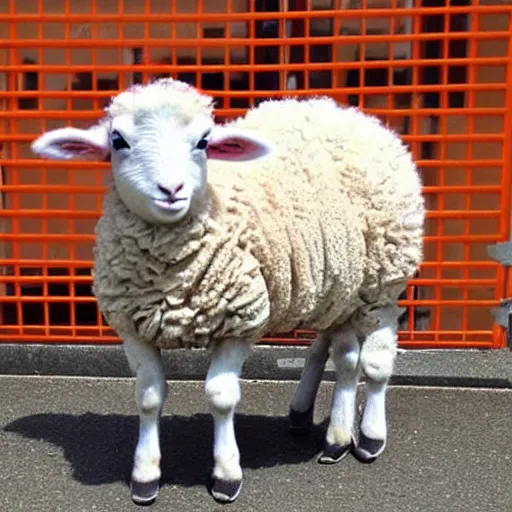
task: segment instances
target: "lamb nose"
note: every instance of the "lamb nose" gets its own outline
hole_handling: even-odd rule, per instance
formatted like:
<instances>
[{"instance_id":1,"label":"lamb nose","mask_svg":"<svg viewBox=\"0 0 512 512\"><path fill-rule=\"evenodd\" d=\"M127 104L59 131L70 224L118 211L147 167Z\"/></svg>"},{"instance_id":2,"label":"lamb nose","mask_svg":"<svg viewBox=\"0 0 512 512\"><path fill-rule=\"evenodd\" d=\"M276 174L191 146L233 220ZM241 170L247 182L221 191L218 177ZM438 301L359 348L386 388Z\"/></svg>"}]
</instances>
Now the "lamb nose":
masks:
<instances>
[{"instance_id":1,"label":"lamb nose","mask_svg":"<svg viewBox=\"0 0 512 512\"><path fill-rule=\"evenodd\" d=\"M165 193L167 195L172 197L182 189L184 185L183 183L180 183L176 185L172 185L164 186L158 183L158 186L161 192Z\"/></svg>"}]
</instances>

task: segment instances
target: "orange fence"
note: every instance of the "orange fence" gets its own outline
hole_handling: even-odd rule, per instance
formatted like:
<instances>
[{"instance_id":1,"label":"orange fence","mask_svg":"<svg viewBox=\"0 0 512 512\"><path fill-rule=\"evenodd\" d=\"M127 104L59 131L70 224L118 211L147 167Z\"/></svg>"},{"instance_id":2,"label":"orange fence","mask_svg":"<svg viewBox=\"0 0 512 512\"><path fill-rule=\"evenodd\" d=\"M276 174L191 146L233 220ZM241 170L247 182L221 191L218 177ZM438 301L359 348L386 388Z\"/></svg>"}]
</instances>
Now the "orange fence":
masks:
<instances>
[{"instance_id":1,"label":"orange fence","mask_svg":"<svg viewBox=\"0 0 512 512\"><path fill-rule=\"evenodd\" d=\"M72 124L85 127L99 117L111 94L131 84L169 75L199 86L216 97L219 119L238 115L267 97L325 94L383 117L410 144L423 176L428 212L424 265L401 302L408 307L401 324L401 347L503 347L506 343L505 331L496 324L491 310L512 293L507 268L487 256L488 245L509 240L512 125L512 7L508 1L448 0L144 0L6 0L0 3L0 224L0 342L118 343L118 339L103 321L90 288L95 224L101 212L106 164L37 161L29 150L30 142L44 130ZM268 343L307 343L313 333L297 332L265 339Z\"/></svg>"}]
</instances>

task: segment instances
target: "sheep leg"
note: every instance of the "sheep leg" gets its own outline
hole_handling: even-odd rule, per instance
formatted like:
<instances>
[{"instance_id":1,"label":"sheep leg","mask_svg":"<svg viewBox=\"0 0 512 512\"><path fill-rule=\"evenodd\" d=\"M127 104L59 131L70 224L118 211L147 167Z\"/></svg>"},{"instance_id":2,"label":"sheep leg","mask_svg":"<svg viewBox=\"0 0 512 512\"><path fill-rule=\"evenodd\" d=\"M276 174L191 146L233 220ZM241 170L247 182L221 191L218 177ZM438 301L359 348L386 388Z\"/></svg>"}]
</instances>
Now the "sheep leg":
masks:
<instances>
[{"instance_id":1,"label":"sheep leg","mask_svg":"<svg viewBox=\"0 0 512 512\"><path fill-rule=\"evenodd\" d=\"M227 341L214 348L211 362L206 379L205 388L206 397L214 420L214 443L213 448L214 466L212 478L211 494L219 502L233 502L240 493L242 486L242 470L240 464L240 455L235 435L234 424L235 409L241 398L239 379L243 365L250 351L250 343L241 341Z\"/></svg>"},{"instance_id":2,"label":"sheep leg","mask_svg":"<svg viewBox=\"0 0 512 512\"><path fill-rule=\"evenodd\" d=\"M363 412L360 428L359 440L355 450L356 457L362 462L371 463L384 451L387 437L386 412L386 399L388 382L392 374L397 352L397 340L398 318L394 313L390 315L386 313L381 316L379 328L366 337L361 349L360 363L366 378L366 402Z\"/></svg>"},{"instance_id":3,"label":"sheep leg","mask_svg":"<svg viewBox=\"0 0 512 512\"><path fill-rule=\"evenodd\" d=\"M331 357L336 369L336 382L332 400L330 420L326 434L324 450L317 462L324 464L332 464L341 461L349 452L353 445L353 436L356 410L356 400L359 375L360 344L356 333L350 324L346 324L334 334L331 349Z\"/></svg>"},{"instance_id":4,"label":"sheep leg","mask_svg":"<svg viewBox=\"0 0 512 512\"><path fill-rule=\"evenodd\" d=\"M135 391L136 402L139 413L139 433L138 442L135 450L133 467L131 477L131 491L133 501L138 504L148 504L154 501L158 493L161 474L160 463L159 421L162 409L167 393L167 386L164 369L159 350L141 341L135 337L126 337L124 341L124 348L131 370L136 374Z\"/></svg>"},{"instance_id":5,"label":"sheep leg","mask_svg":"<svg viewBox=\"0 0 512 512\"><path fill-rule=\"evenodd\" d=\"M330 338L323 333L321 333L312 345L308 352L300 380L291 402L288 418L288 428L289 432L295 435L303 435L309 432L313 424L314 408L316 398L329 354Z\"/></svg>"}]
</instances>

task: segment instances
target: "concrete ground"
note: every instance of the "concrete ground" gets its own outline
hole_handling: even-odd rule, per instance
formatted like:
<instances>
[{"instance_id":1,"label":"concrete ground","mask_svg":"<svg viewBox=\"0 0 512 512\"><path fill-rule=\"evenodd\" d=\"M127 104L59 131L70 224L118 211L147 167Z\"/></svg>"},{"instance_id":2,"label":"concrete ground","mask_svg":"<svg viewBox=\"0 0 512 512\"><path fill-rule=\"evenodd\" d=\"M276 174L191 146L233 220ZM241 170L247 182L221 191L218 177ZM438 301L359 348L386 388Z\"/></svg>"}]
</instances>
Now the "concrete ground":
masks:
<instances>
[{"instance_id":1,"label":"concrete ground","mask_svg":"<svg viewBox=\"0 0 512 512\"><path fill-rule=\"evenodd\" d=\"M211 466L212 422L206 410L202 382L172 381L162 421L163 486L150 511L219 511L312 512L319 511L382 512L512 512L512 390L417 387L391 387L389 397L390 438L387 450L373 465L363 465L350 456L336 466L321 466L315 460L320 449L333 383L323 383L317 404L317 428L308 438L294 439L285 432L285 418L295 383L275 381L243 381L243 403L238 410L236 426L245 478L241 495L234 504L222 506L213 501L205 487ZM38 512L127 511L140 509L131 501L127 484L137 432L132 379L1 376L0 393L3 405L0 409L0 510Z\"/></svg>"}]
</instances>

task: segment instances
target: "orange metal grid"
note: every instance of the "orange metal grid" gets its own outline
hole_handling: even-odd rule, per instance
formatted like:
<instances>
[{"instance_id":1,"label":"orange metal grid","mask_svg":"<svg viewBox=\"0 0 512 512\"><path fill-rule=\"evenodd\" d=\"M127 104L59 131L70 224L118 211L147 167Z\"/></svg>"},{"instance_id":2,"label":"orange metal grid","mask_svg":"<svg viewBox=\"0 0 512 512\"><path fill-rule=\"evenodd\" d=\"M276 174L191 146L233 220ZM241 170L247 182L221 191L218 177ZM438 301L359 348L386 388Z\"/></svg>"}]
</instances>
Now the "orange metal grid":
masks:
<instances>
[{"instance_id":1,"label":"orange metal grid","mask_svg":"<svg viewBox=\"0 0 512 512\"><path fill-rule=\"evenodd\" d=\"M207 73L222 72L222 86L207 91L224 103L216 111L221 118L240 115L260 98L328 94L345 103L356 94L358 106L397 127L407 119L409 127L403 138L410 144L425 178L425 193L429 205L425 262L402 303L408 310L408 319L399 336L402 348L501 347L506 343L503 330L494 324L489 310L512 293L512 282L505 268L486 257L486 245L509 240L510 212L512 97L512 6L504 2L437 2L438 6L417 0L410 7L399 0L350 2L280 1L280 12L257 12L257 2L160 0L101 2L94 0L9 0L0 6L0 72L7 79L0 83L0 165L3 169L0 246L1 309L0 342L118 343L116 335L103 323L93 297L83 291L91 282L93 227L101 212L105 163L39 162L28 151L29 143L43 130L72 123L86 125L101 115L105 101L139 72L144 82L159 74L194 73L198 84ZM410 70L410 83L398 86L389 72L386 85L366 83L371 70L401 70ZM312 333L300 332L266 339L268 343L308 343ZM256 87L258 73L277 73L277 89ZM257 38L257 23L276 21L277 36ZM92 73L89 90L72 90L76 73ZM259 63L258 51L277 47L277 63ZM439 67L439 83L427 85L422 79L426 67ZM37 73L39 83L36 90L24 90L20 84L27 73ZM140 64L126 63L125 49L142 48ZM442 20L442 28L425 32L425 18L435 16ZM467 14L468 30L452 30L452 19ZM225 29L223 38L205 37L204 28L209 25ZM466 68L466 80L454 82L450 76L453 66ZM233 76L247 75L247 88L236 91L232 86ZM432 58L423 55L426 43L438 42L439 54ZM331 49L331 59L320 61L313 54L322 45ZM117 87L99 90L98 79L117 78ZM351 70L360 70L359 84L349 87L346 78ZM378 44L386 47L385 55L373 61L368 56ZM452 56L451 50L462 41L467 49L465 56ZM425 106L426 95L440 94L437 107ZM330 34L319 34L315 24L332 22ZM430 320L420 327L414 315L421 308ZM303 73L302 83L291 89L290 75ZM452 94L464 93L463 105L450 105ZM330 83L318 85L320 73L331 73ZM349 48L357 48L359 59L345 59ZM396 47L408 45L405 57L397 58ZM20 99L36 101L35 108L21 107ZM429 158L421 155L426 144L435 148ZM386 30L375 33L374 24L387 24ZM439 121L435 131L430 123L432 115ZM87 306L88 319L79 318ZM399 99L409 95L405 106ZM357 34L349 29L358 24ZM23 62L28 55L34 63Z\"/></svg>"}]
</instances>

